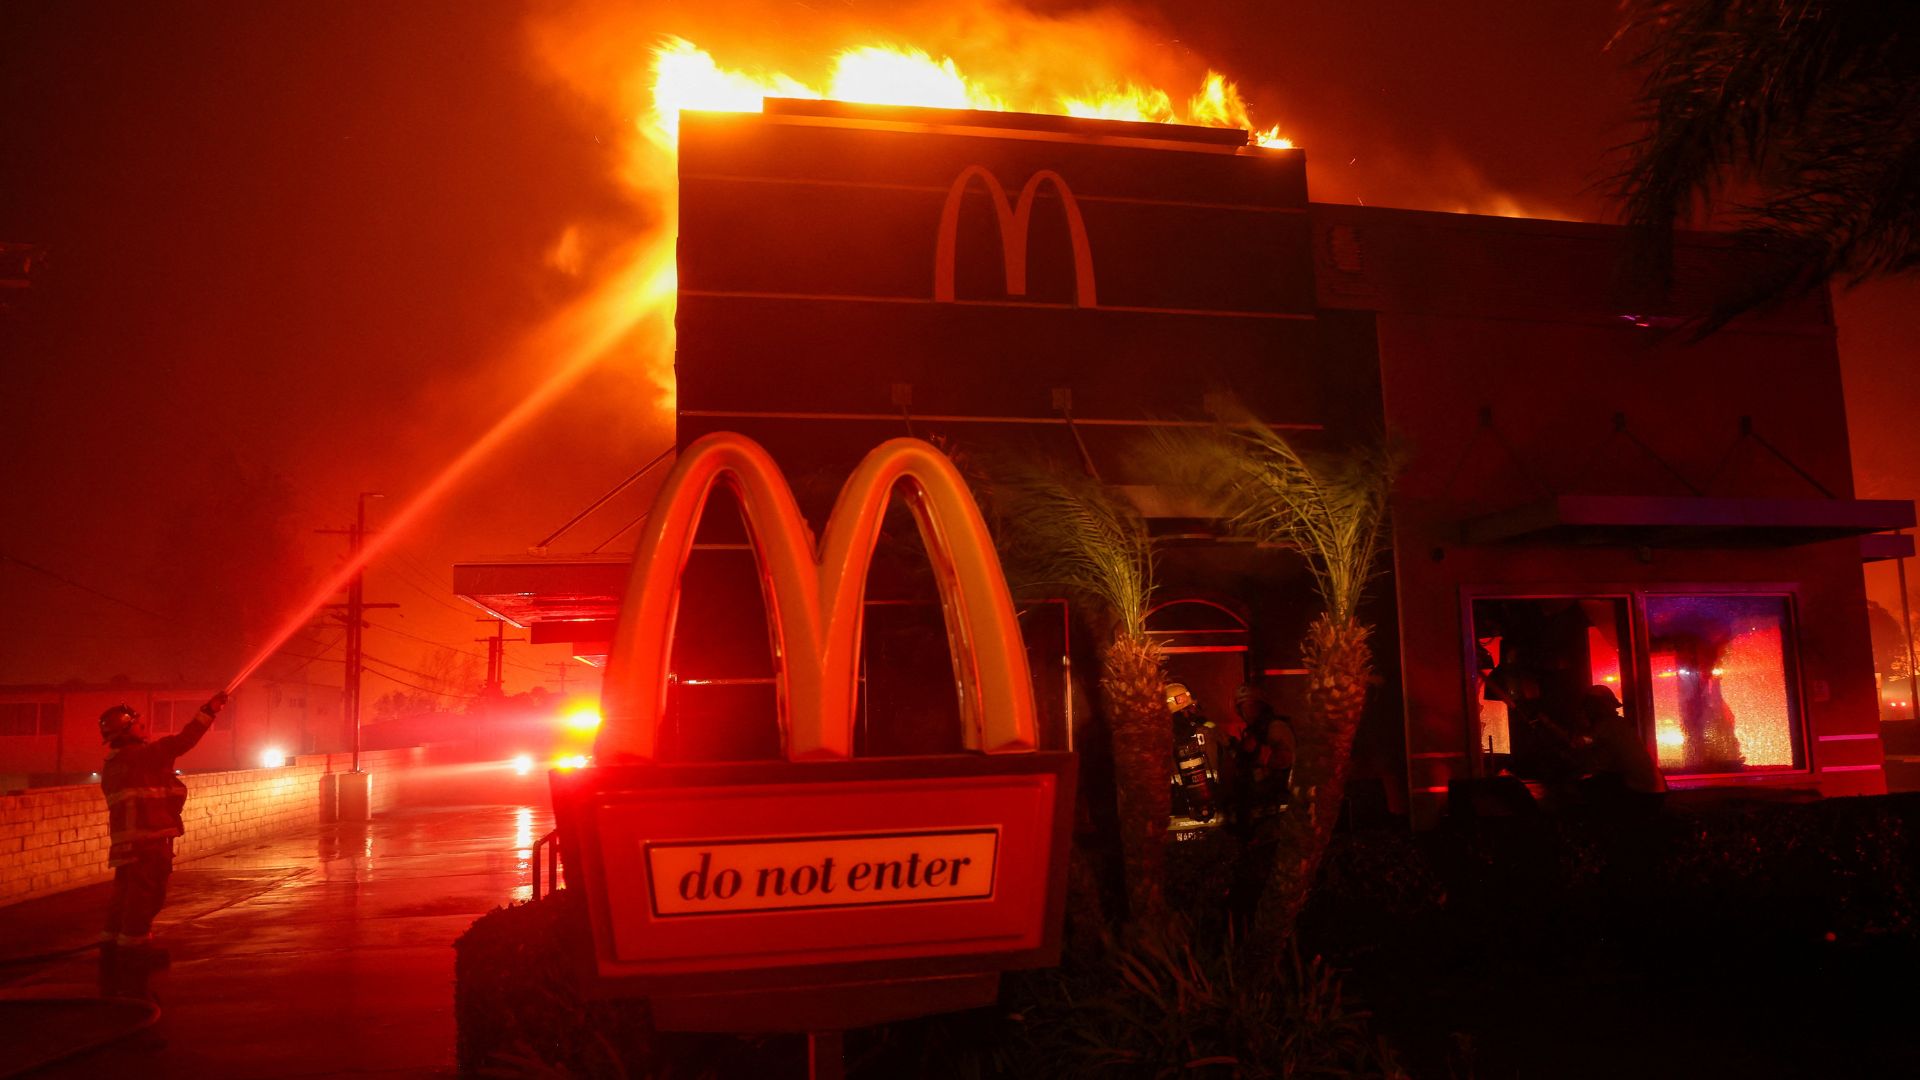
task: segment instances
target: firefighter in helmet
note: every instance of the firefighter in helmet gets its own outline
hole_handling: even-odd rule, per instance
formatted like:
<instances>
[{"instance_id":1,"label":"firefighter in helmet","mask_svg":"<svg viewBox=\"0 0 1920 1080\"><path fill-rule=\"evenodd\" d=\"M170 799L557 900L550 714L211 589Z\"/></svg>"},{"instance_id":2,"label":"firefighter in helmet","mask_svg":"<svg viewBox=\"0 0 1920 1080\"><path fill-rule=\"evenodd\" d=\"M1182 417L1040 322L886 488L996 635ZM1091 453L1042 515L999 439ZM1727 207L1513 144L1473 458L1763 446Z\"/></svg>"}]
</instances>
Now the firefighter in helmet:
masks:
<instances>
[{"instance_id":1,"label":"firefighter in helmet","mask_svg":"<svg viewBox=\"0 0 1920 1080\"><path fill-rule=\"evenodd\" d=\"M1173 724L1174 764L1171 831L1179 837L1217 826L1224 822L1220 769L1220 740L1217 728L1204 714L1186 686L1173 682L1164 689Z\"/></svg>"},{"instance_id":2,"label":"firefighter in helmet","mask_svg":"<svg viewBox=\"0 0 1920 1080\"><path fill-rule=\"evenodd\" d=\"M184 833L181 813L188 791L175 772L175 761L194 747L209 729L229 698L223 690L207 701L178 733L151 740L147 720L133 707L120 703L101 713L100 735L110 750L100 773L110 819L109 865L115 873L106 927L102 935L103 959L141 960L148 966L164 966L167 954L151 946L151 924L164 903L167 882L172 868L174 839Z\"/></svg>"}]
</instances>

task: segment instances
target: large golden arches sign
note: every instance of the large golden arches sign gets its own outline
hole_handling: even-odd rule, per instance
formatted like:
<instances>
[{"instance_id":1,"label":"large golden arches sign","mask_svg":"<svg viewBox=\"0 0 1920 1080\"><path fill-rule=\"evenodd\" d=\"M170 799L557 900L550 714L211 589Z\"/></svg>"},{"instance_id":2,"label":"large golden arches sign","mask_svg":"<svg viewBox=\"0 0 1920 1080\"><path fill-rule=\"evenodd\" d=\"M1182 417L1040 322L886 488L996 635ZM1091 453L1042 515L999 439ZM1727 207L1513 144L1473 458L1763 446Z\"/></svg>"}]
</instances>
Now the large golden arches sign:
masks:
<instances>
[{"instance_id":1,"label":"large golden arches sign","mask_svg":"<svg viewBox=\"0 0 1920 1080\"><path fill-rule=\"evenodd\" d=\"M937 228L933 299L951 303L957 298L955 284L958 220L964 196L972 180L978 177L989 196L996 215L1001 243L1005 286L1008 296L1026 296L1028 263L1027 252L1033 203L1042 183L1050 184L1060 198L1067 223L1075 276L1075 299L1078 307L1097 307L1097 293L1090 244L1077 199L1059 173L1049 169L1037 170L1023 185L1016 200L1011 200L994 173L978 164L965 167L949 187Z\"/></svg>"},{"instance_id":2,"label":"large golden arches sign","mask_svg":"<svg viewBox=\"0 0 1920 1080\"><path fill-rule=\"evenodd\" d=\"M779 726L789 761L851 758L866 578L893 487L902 483L933 567L947 624L966 748L994 753L1033 750L1037 745L1031 679L1011 598L990 536L968 489L951 462L928 442L906 438L890 440L868 454L842 488L818 548L786 482L767 451L743 435L722 432L701 438L685 449L655 500L638 552L608 662L596 755L601 764L655 760L665 711L682 576L700 519L714 486L723 482L738 496L760 573L776 672Z\"/></svg>"}]
</instances>

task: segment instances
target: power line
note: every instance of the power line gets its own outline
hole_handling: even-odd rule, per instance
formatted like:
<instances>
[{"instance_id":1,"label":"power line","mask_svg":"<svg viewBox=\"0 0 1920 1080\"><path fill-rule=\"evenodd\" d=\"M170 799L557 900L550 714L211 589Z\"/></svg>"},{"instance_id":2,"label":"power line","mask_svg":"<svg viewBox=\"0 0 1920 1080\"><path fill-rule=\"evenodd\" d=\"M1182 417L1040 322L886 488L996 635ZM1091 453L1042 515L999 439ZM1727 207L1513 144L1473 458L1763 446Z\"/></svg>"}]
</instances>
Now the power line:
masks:
<instances>
[{"instance_id":1,"label":"power line","mask_svg":"<svg viewBox=\"0 0 1920 1080\"><path fill-rule=\"evenodd\" d=\"M283 649L278 651L275 655L304 660L308 662L323 661L334 663L343 662L343 658L336 658L323 655L315 656L297 653ZM327 646L328 650L339 643L337 642Z\"/></svg>"},{"instance_id":2,"label":"power line","mask_svg":"<svg viewBox=\"0 0 1920 1080\"><path fill-rule=\"evenodd\" d=\"M434 681L444 680L444 676L425 672L410 668L362 652L363 659L421 678Z\"/></svg>"},{"instance_id":3,"label":"power line","mask_svg":"<svg viewBox=\"0 0 1920 1080\"><path fill-rule=\"evenodd\" d=\"M419 583L416 579L407 576L408 572L414 573L438 586L438 582L432 578L431 573L407 556L397 551L391 553L396 562L387 564L400 572L402 581L442 606L465 615L470 615L473 609L464 607L446 599L444 595Z\"/></svg>"},{"instance_id":4,"label":"power line","mask_svg":"<svg viewBox=\"0 0 1920 1080\"><path fill-rule=\"evenodd\" d=\"M640 479L675 453L676 448L670 445L635 472L624 479L534 546L539 549L545 549L556 539L627 487Z\"/></svg>"},{"instance_id":5,"label":"power line","mask_svg":"<svg viewBox=\"0 0 1920 1080\"><path fill-rule=\"evenodd\" d=\"M451 644L424 637L393 627L380 624L371 624L373 628L387 631L420 642L448 649L461 655L477 659L486 659L484 654L468 651ZM508 660L505 662L529 671L540 672L541 669L522 662Z\"/></svg>"},{"instance_id":6,"label":"power line","mask_svg":"<svg viewBox=\"0 0 1920 1080\"><path fill-rule=\"evenodd\" d=\"M424 587L403 572L396 575L402 584L412 589L443 607L466 614L471 612L443 599L437 594ZM404 570L397 564L389 564L391 569Z\"/></svg>"},{"instance_id":7,"label":"power line","mask_svg":"<svg viewBox=\"0 0 1920 1080\"><path fill-rule=\"evenodd\" d=\"M590 549L589 554L597 554L605 547L636 526L646 520L650 513L650 508L631 520L620 529Z\"/></svg>"},{"instance_id":8,"label":"power line","mask_svg":"<svg viewBox=\"0 0 1920 1080\"><path fill-rule=\"evenodd\" d=\"M157 619L172 621L172 617L159 613L135 603L99 590L46 568L5 552L0 552L0 558L41 574L64 584Z\"/></svg>"},{"instance_id":9,"label":"power line","mask_svg":"<svg viewBox=\"0 0 1920 1080\"><path fill-rule=\"evenodd\" d=\"M286 678L303 671L313 663L320 660L329 659L324 654L342 643L343 638L338 638L333 641L317 643L320 647L322 655L310 657L299 657L304 661L299 665L282 674L280 678Z\"/></svg>"},{"instance_id":10,"label":"power line","mask_svg":"<svg viewBox=\"0 0 1920 1080\"><path fill-rule=\"evenodd\" d=\"M462 700L473 700L477 695L454 692L424 686L401 679L381 671L373 670L368 673L374 676L385 679L390 682L431 695Z\"/></svg>"},{"instance_id":11,"label":"power line","mask_svg":"<svg viewBox=\"0 0 1920 1080\"><path fill-rule=\"evenodd\" d=\"M395 634L413 640L447 649L460 655L478 659L484 659L484 655L480 653L462 649L455 645L431 639L393 627L381 624L371 624L372 628Z\"/></svg>"}]
</instances>

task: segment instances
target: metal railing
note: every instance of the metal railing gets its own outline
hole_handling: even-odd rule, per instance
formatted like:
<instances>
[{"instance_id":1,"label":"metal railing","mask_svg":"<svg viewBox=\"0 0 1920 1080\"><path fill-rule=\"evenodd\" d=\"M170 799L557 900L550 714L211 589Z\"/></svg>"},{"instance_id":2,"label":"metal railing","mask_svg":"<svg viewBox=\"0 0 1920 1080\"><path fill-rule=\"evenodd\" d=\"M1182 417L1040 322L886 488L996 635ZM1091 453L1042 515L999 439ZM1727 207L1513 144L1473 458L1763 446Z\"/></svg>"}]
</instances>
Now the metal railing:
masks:
<instances>
[{"instance_id":1,"label":"metal railing","mask_svg":"<svg viewBox=\"0 0 1920 1080\"><path fill-rule=\"evenodd\" d=\"M542 837L533 844L531 851L530 900L539 900L542 896L542 857L544 848L546 870L545 877L549 893L561 887L558 834L557 827Z\"/></svg>"}]
</instances>

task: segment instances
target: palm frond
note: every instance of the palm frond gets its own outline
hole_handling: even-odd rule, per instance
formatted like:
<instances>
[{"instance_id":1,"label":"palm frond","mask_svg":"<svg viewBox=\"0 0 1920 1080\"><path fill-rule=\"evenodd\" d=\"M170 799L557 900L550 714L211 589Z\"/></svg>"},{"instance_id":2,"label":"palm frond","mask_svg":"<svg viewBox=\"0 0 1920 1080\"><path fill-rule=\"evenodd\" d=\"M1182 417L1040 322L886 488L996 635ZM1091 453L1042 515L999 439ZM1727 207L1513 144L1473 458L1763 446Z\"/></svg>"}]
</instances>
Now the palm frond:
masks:
<instances>
[{"instance_id":1,"label":"palm frond","mask_svg":"<svg viewBox=\"0 0 1920 1080\"><path fill-rule=\"evenodd\" d=\"M1000 528L1003 562L1026 586L1062 590L1076 599L1096 605L1128 636L1143 635L1154 586L1154 551L1140 513L1099 482L1031 459L1011 459L988 466L989 497Z\"/></svg>"},{"instance_id":2,"label":"palm frond","mask_svg":"<svg viewBox=\"0 0 1920 1080\"><path fill-rule=\"evenodd\" d=\"M1378 569L1378 556L1386 544L1389 497L1401 463L1399 450L1389 442L1339 453L1309 456L1299 451L1279 432L1248 417L1236 417L1217 431L1163 435L1161 449L1183 482L1197 488L1218 509L1230 530L1261 541L1291 546L1303 555L1330 616L1343 622L1354 616L1366 587Z\"/></svg>"},{"instance_id":3,"label":"palm frond","mask_svg":"<svg viewBox=\"0 0 1920 1080\"><path fill-rule=\"evenodd\" d=\"M1660 294L1672 280L1674 228L1686 224L1732 187L1758 185L1759 200L1733 208L1747 237L1778 258L1773 268L1712 316L1716 325L1738 313L1837 277L1850 280L1914 270L1920 257L1920 5L1871 3L1860 0L1638 0L1629 4L1626 34L1645 42L1633 60L1644 72L1640 101L1645 128L1613 183L1627 222L1638 230L1633 272Z\"/></svg>"}]
</instances>

